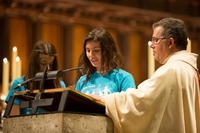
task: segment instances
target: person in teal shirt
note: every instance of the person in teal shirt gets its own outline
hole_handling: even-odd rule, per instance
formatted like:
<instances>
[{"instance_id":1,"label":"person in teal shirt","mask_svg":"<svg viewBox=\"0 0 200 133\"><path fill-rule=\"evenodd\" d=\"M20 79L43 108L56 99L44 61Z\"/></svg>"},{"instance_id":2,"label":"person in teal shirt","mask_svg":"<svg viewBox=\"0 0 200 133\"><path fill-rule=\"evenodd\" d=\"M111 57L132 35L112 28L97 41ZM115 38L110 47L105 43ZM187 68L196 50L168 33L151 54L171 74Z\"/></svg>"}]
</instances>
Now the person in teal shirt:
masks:
<instances>
[{"instance_id":1,"label":"person in teal shirt","mask_svg":"<svg viewBox=\"0 0 200 133\"><path fill-rule=\"evenodd\" d=\"M40 81L34 81L29 83L28 86L21 86L18 88L14 89L17 85L22 83L27 80L35 77L35 74L39 72L43 72L46 67L48 71L53 71L58 69L58 65L56 49L54 45L48 42L42 41L38 41L34 46L33 50L30 56L29 61L27 73L23 76L18 78L13 81L8 94L5 101L7 104L10 98L10 97L14 95L14 92L27 91L33 92L35 90L40 88ZM58 79L54 79L50 80L45 80L44 83L44 89L62 88L66 88L66 86L64 82L62 80ZM11 111L10 115L29 114L31 113L31 109L28 108L20 109L19 108L20 101L16 99L15 98L14 104ZM42 113L45 111L43 110L38 110L37 113Z\"/></svg>"},{"instance_id":2,"label":"person in teal shirt","mask_svg":"<svg viewBox=\"0 0 200 133\"><path fill-rule=\"evenodd\" d=\"M136 88L136 84L135 83L134 78L130 73L126 71L121 68L123 63L123 57L118 47L110 33L103 28L97 28L93 30L87 35L87 36L84 41L83 47L83 51L79 59L79 66L83 67L84 68L80 70L82 74L78 80L75 89L83 93L88 94L95 94L101 96L116 92L126 91L129 88Z\"/></svg>"}]
</instances>

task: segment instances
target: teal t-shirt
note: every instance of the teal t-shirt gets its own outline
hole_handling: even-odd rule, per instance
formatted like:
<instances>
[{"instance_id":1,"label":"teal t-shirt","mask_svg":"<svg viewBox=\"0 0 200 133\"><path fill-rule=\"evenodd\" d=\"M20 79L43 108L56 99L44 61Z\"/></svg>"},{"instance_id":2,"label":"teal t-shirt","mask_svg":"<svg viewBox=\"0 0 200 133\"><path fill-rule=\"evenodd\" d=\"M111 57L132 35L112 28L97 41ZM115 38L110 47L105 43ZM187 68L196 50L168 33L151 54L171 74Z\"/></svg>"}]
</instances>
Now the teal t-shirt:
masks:
<instances>
[{"instance_id":1,"label":"teal t-shirt","mask_svg":"<svg viewBox=\"0 0 200 133\"><path fill-rule=\"evenodd\" d=\"M90 78L88 82L84 82L86 78L86 75L81 76L76 85L76 90L86 94L95 94L101 96L109 94L116 92L126 91L129 88L136 88L135 82L133 76L129 73L124 70L120 69L114 69L108 73L104 75L99 74L96 72L93 73Z\"/></svg>"},{"instance_id":2,"label":"teal t-shirt","mask_svg":"<svg viewBox=\"0 0 200 133\"><path fill-rule=\"evenodd\" d=\"M14 95L14 91L15 92L25 91L25 87L23 86L20 87L14 90L15 87L19 84L23 83L24 81L24 76L21 77L16 79L15 79L12 84L9 91L7 96L5 100L5 101L7 104L10 98L10 96L13 96ZM32 111L28 108L23 108L25 109L20 109L20 114L30 114L31 112ZM62 88L66 88L66 86L64 82L62 81L60 81L61 86ZM14 104L15 104L19 105L20 103L20 101L16 99L15 98ZM37 114L42 113L44 113L44 111L39 109L37 110Z\"/></svg>"}]
</instances>

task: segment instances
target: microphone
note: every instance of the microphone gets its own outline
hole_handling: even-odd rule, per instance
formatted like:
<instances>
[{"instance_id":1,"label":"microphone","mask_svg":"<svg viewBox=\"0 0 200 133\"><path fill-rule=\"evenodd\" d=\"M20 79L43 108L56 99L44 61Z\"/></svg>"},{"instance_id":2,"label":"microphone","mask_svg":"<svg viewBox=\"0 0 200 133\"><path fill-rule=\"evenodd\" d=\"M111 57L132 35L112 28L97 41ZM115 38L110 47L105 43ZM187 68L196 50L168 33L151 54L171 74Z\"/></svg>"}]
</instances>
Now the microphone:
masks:
<instances>
[{"instance_id":1,"label":"microphone","mask_svg":"<svg viewBox=\"0 0 200 133\"><path fill-rule=\"evenodd\" d=\"M20 87L25 85L26 84L27 84L35 79L36 78L32 78L30 79L29 79L25 81L20 84L18 84L18 85L14 87L14 91L15 90Z\"/></svg>"},{"instance_id":2,"label":"microphone","mask_svg":"<svg viewBox=\"0 0 200 133\"><path fill-rule=\"evenodd\" d=\"M64 70L62 71L65 72L76 70L83 69L83 67L78 67L76 68L72 68Z\"/></svg>"}]
</instances>

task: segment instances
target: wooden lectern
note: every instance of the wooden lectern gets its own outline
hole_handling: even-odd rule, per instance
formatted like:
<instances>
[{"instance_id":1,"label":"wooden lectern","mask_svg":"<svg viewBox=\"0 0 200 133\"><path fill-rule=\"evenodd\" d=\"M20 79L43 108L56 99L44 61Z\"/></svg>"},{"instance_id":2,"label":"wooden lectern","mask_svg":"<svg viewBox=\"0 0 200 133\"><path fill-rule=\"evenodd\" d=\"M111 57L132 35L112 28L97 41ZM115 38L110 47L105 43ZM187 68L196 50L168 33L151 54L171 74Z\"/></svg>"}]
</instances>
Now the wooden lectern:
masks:
<instances>
[{"instance_id":1,"label":"wooden lectern","mask_svg":"<svg viewBox=\"0 0 200 133\"><path fill-rule=\"evenodd\" d=\"M104 115L105 113L105 107L103 103L99 101L96 101L85 94L82 93L72 89L66 88L59 88L57 89L46 89L42 94L40 99L38 100L34 99L36 95L38 92L38 90L36 90L32 93L26 94L26 92L22 92L14 93L16 94L12 97L11 97L7 105L5 110L4 117L10 117L10 112L12 108L15 99L16 99L20 100L21 104L20 103L20 108L31 108L35 111L31 113L35 115L38 108L44 109L46 113L67 112L87 113L92 114L100 114Z\"/></svg>"}]
</instances>

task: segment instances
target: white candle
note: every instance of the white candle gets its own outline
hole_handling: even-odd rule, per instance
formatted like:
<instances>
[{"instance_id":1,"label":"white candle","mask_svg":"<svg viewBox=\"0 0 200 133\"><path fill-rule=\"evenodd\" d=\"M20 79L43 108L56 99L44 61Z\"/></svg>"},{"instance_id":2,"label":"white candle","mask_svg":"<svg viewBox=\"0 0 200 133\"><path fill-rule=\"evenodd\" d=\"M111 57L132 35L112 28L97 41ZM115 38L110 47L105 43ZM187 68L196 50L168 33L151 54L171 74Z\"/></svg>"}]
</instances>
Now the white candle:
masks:
<instances>
[{"instance_id":1,"label":"white candle","mask_svg":"<svg viewBox=\"0 0 200 133\"><path fill-rule=\"evenodd\" d=\"M187 41L188 39L187 51L190 52L191 52L191 41L188 37Z\"/></svg>"},{"instance_id":2,"label":"white candle","mask_svg":"<svg viewBox=\"0 0 200 133\"><path fill-rule=\"evenodd\" d=\"M153 51L151 47L150 47L152 43L150 40L148 43L148 78L150 78L153 74L155 71L155 60L153 55Z\"/></svg>"},{"instance_id":3,"label":"white candle","mask_svg":"<svg viewBox=\"0 0 200 133\"><path fill-rule=\"evenodd\" d=\"M17 47L15 47L17 46L13 47L12 58L12 72L11 70L12 78L12 82L15 81L13 80L17 78L16 73L17 73L16 64L17 51Z\"/></svg>"},{"instance_id":4,"label":"white candle","mask_svg":"<svg viewBox=\"0 0 200 133\"><path fill-rule=\"evenodd\" d=\"M21 61L19 56L17 56L16 59L16 75L17 79L19 77L21 77Z\"/></svg>"},{"instance_id":5,"label":"white candle","mask_svg":"<svg viewBox=\"0 0 200 133\"><path fill-rule=\"evenodd\" d=\"M3 96L7 96L9 88L9 62L6 57L5 59L4 57L3 62L3 66L2 81L2 92Z\"/></svg>"}]
</instances>

